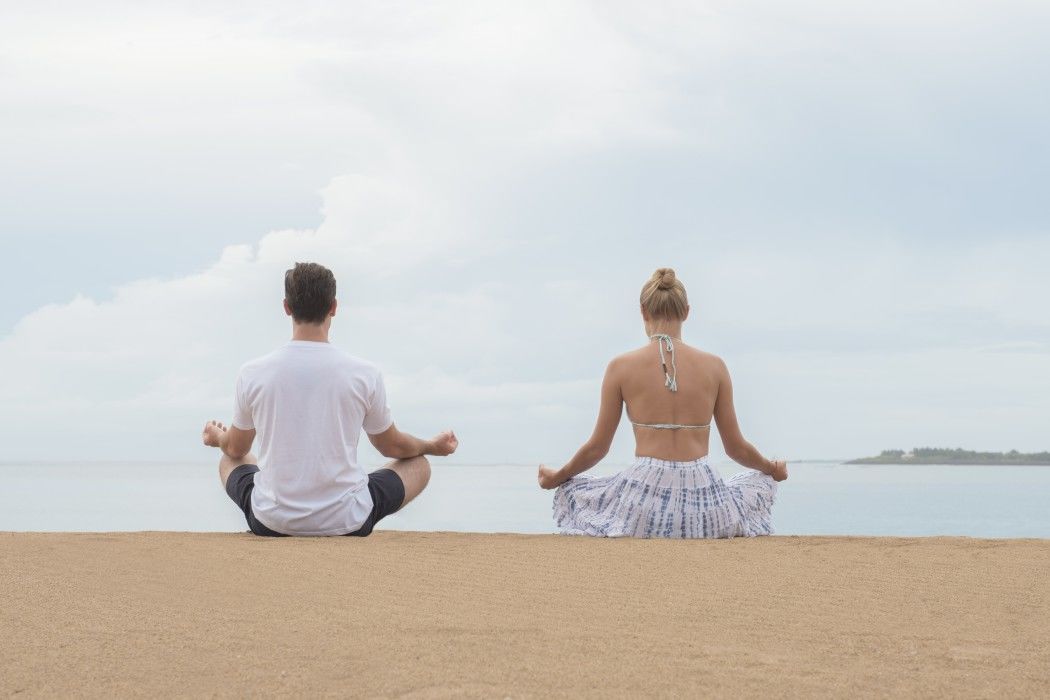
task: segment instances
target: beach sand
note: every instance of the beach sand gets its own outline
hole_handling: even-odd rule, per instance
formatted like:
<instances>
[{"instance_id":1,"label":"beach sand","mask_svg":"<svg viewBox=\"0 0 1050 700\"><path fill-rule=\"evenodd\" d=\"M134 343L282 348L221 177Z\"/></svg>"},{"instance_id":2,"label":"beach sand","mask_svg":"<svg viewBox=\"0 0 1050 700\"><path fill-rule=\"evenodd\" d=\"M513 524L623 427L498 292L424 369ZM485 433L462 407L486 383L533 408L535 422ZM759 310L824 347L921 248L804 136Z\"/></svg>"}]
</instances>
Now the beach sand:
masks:
<instances>
[{"instance_id":1,"label":"beach sand","mask_svg":"<svg viewBox=\"0 0 1050 700\"><path fill-rule=\"evenodd\" d=\"M607 540L546 536L386 532L368 538L264 539L245 534L124 533L116 534L0 533L0 694L7 696L301 695L390 697L703 696L821 696L1029 697L1050 695L1050 540L1017 540L785 537L712 541Z\"/></svg>"}]
</instances>

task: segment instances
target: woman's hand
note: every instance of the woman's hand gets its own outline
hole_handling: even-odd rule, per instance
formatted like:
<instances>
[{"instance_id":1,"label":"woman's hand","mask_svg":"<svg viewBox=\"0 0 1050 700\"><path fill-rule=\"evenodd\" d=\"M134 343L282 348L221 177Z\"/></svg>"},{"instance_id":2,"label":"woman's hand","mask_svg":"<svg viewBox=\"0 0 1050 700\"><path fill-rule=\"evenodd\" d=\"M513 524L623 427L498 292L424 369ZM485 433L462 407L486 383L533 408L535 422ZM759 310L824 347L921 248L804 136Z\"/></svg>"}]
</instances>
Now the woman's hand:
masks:
<instances>
[{"instance_id":1,"label":"woman's hand","mask_svg":"<svg viewBox=\"0 0 1050 700\"><path fill-rule=\"evenodd\" d=\"M786 480L788 478L787 463L783 460L772 460L771 463L773 470L770 475L774 480L778 482Z\"/></svg>"},{"instance_id":2,"label":"woman's hand","mask_svg":"<svg viewBox=\"0 0 1050 700\"><path fill-rule=\"evenodd\" d=\"M538 483L542 489L555 489L567 480L560 475L559 471L541 464L538 471Z\"/></svg>"}]
</instances>

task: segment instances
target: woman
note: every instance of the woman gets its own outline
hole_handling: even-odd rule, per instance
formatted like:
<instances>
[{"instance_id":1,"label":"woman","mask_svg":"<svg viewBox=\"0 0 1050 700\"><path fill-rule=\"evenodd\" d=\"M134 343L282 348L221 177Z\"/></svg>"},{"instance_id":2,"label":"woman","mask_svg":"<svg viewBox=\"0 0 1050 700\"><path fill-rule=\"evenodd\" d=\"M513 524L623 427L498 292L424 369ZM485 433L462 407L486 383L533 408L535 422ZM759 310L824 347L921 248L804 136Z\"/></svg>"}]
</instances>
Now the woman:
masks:
<instances>
[{"instance_id":1,"label":"woman","mask_svg":"<svg viewBox=\"0 0 1050 700\"><path fill-rule=\"evenodd\" d=\"M640 303L648 344L614 359L608 366L602 386L599 415L593 435L565 466L557 470L540 465L538 479L542 489L557 489L554 500L554 518L562 533L602 536L702 538L767 535L772 533L771 510L778 482L787 478L786 462L767 460L742 436L734 410L730 377L724 362L716 356L688 346L681 339L682 325L689 313L686 290L671 268L659 268L641 290ZM636 439L635 464L612 477L579 477L606 456L626 404ZM716 422L727 456L751 470L724 481L707 462L711 420Z\"/></svg>"}]
</instances>

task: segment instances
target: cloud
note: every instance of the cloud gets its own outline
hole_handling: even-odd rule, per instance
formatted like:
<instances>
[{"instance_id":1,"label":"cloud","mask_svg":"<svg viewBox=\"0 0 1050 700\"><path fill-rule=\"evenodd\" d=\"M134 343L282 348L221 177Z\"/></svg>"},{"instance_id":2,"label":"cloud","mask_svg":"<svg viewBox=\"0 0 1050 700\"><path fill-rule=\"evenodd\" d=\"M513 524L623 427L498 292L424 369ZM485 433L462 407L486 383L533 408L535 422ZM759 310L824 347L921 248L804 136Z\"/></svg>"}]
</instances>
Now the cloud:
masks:
<instances>
[{"instance_id":1,"label":"cloud","mask_svg":"<svg viewBox=\"0 0 1050 700\"><path fill-rule=\"evenodd\" d=\"M332 266L341 287L334 341L385 368L399 424L422 433L451 425L464 435L462 460L478 462L564 460L591 430L600 375L610 356L644 341L637 313L637 289L655 266L674 265L689 287L694 311L687 338L726 357L736 377L739 411L758 446L785 456L845 456L922 441L991 449L1043 449L1039 418L1050 413L1043 367L1050 331L1045 311L1050 240L1038 175L1045 169L1047 100L1030 87L1045 83L1045 52L1032 5L1008 3L953 12L928 3L906 12L880 4L782 6L759 2L636 9L601 4L392 6L202 9L107 5L92 11L21 11L4 30L6 148L23 167L7 189L24 202L8 231L51 216L65 243L34 242L36 256L75 250L67 277L119 279L111 290L44 305L21 318L0 342L0 458L197 459L196 432L203 419L228 415L236 367L284 341L289 330L280 305L282 271L299 259ZM139 274L140 258L124 259L105 225L120 218L166 251L196 250L194 271ZM245 230L241 222L307 182L320 192L321 212ZM36 290L50 287L31 273L17 268L10 277ZM633 449L624 432L613 452L622 461Z\"/></svg>"},{"instance_id":2,"label":"cloud","mask_svg":"<svg viewBox=\"0 0 1050 700\"><path fill-rule=\"evenodd\" d=\"M424 197L404 186L359 177L337 178L325 191L325 222L315 230L271 232L256 244L225 247L218 261L200 273L180 278L139 280L117 287L111 300L100 302L80 296L67 304L52 304L24 317L0 344L0 364L6 369L0 395L11 438L10 448L15 455L40 453L41 444L30 437L62 425L63 441L48 448L66 457L85 450L100 450L114 457L116 444L136 453L157 442L151 437L187 430L205 415L226 415L232 379L239 363L279 343L289 330L281 308L283 271L297 260L321 260L363 293L392 285L391 278L410 273L442 251L457 247L460 231L443 227ZM442 301L445 314L471 308L472 300L446 294ZM425 214L429 225L424 229L416 218ZM180 441L191 443L192 433L184 432ZM423 291L409 291L409 300ZM383 343L387 350L400 342ZM393 310L405 302L392 301Z\"/></svg>"},{"instance_id":3,"label":"cloud","mask_svg":"<svg viewBox=\"0 0 1050 700\"><path fill-rule=\"evenodd\" d=\"M76 299L30 313L0 345L2 423L8 459L97 457L159 459L194 457L197 425L210 416L227 417L238 364L283 342L289 327L280 307L282 272L296 260L320 260L336 271L342 302L334 328L334 341L379 363L388 374L397 420L408 429L433 432L450 425L464 434L464 462L515 462L564 459L592 427L600 372L610 355L641 342L635 294L648 269L623 259L616 250L591 251L588 272L569 278L548 277L542 269L515 267L515 246L481 243L413 188L357 176L337 179L325 190L325 221L315 230L270 232L254 245L229 246L211 267L189 277L137 280L117 288L111 300ZM683 252L675 262L694 295L689 338L726 356L736 377L738 410L753 439L794 456L841 456L915 442L960 443L977 433L996 447L1033 446L1050 390L1044 369L1050 326L1037 312L1047 289L1039 269L1050 246L1032 242L1023 247L990 244L962 254L905 258L901 250L874 251L838 269L828 269L826 256L735 249L699 254ZM614 453L621 461L629 452L629 431L623 431Z\"/></svg>"}]
</instances>

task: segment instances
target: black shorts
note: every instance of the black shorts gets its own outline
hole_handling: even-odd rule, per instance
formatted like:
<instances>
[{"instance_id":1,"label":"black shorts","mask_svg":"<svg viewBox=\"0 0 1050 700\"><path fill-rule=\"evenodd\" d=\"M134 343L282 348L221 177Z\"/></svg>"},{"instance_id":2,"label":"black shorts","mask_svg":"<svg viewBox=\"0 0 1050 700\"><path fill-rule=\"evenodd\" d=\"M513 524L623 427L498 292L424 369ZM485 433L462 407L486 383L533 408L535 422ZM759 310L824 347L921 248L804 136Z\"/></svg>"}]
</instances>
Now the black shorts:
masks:
<instances>
[{"instance_id":1,"label":"black shorts","mask_svg":"<svg viewBox=\"0 0 1050 700\"><path fill-rule=\"evenodd\" d=\"M405 490L401 478L392 470L384 468L368 474L368 488L373 501L373 507L367 519L357 531L347 534L351 536L368 536L378 521L398 511L404 502ZM235 468L230 474L226 484L226 492L244 513L250 532L260 536L282 537L287 535L273 531L257 520L251 508L251 495L254 488L254 478L256 473L260 471L258 466L253 464L244 464Z\"/></svg>"}]
</instances>

